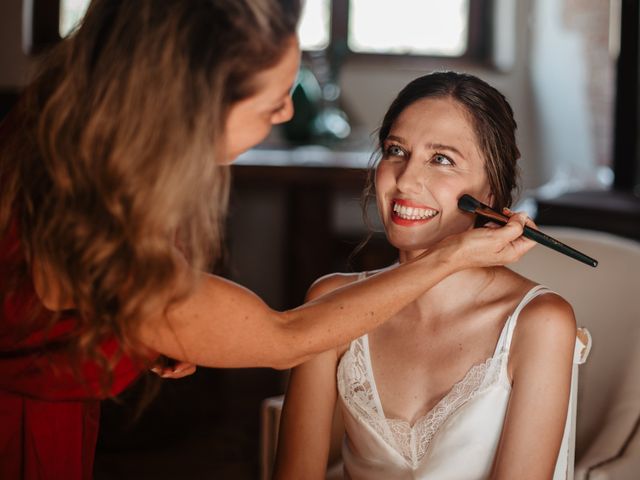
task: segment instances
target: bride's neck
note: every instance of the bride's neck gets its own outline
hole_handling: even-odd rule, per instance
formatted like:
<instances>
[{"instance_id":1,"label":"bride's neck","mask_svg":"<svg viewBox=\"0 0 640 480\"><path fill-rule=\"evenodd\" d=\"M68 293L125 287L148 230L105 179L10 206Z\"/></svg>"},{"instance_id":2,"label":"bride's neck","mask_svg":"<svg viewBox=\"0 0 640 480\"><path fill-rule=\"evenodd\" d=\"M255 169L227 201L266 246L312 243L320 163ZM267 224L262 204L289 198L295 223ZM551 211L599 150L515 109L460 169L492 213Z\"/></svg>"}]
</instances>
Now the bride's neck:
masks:
<instances>
[{"instance_id":1,"label":"bride's neck","mask_svg":"<svg viewBox=\"0 0 640 480\"><path fill-rule=\"evenodd\" d=\"M484 294L489 293L489 288L496 279L499 267L490 268L472 268L459 271L447 277L420 296L408 307L407 311L414 311L416 318L428 318L448 316L448 314L467 308L471 304L481 302ZM411 260L423 252L413 251L407 252L399 251L399 263Z\"/></svg>"}]
</instances>

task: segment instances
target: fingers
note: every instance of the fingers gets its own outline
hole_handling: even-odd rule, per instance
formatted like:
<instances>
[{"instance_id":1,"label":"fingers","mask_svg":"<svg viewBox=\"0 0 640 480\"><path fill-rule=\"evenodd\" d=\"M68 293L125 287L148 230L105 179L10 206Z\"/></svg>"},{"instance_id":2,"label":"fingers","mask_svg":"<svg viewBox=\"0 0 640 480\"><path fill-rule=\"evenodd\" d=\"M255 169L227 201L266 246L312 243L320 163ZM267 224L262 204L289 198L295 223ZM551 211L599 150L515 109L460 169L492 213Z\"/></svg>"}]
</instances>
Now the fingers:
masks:
<instances>
[{"instance_id":1,"label":"fingers","mask_svg":"<svg viewBox=\"0 0 640 480\"><path fill-rule=\"evenodd\" d=\"M517 213L512 213L509 218L509 222L507 223L517 222L523 228L529 219L529 218L525 213L521 212Z\"/></svg>"},{"instance_id":2,"label":"fingers","mask_svg":"<svg viewBox=\"0 0 640 480\"><path fill-rule=\"evenodd\" d=\"M509 218L505 226L494 228L473 229L462 234L452 236L442 243L442 247L451 249L447 257L454 260L454 264L460 268L481 267L510 264L517 261L532 248L537 244L522 235L526 224L535 225L524 213L515 213L507 211Z\"/></svg>"},{"instance_id":3,"label":"fingers","mask_svg":"<svg viewBox=\"0 0 640 480\"><path fill-rule=\"evenodd\" d=\"M537 226L535 222L523 212L518 213L526 216L526 225L537 229ZM516 215L516 213L512 211L508 208L504 207L502 210L502 213L507 216L510 217L514 215Z\"/></svg>"},{"instance_id":4,"label":"fingers","mask_svg":"<svg viewBox=\"0 0 640 480\"><path fill-rule=\"evenodd\" d=\"M166 378L177 379L185 377L194 374L197 368L196 365L191 364L187 364L184 368L174 370L173 372L163 375L162 374L162 378Z\"/></svg>"},{"instance_id":5,"label":"fingers","mask_svg":"<svg viewBox=\"0 0 640 480\"><path fill-rule=\"evenodd\" d=\"M529 227L533 228L538 229L538 227L534 220L529 217L527 217L527 221L526 225Z\"/></svg>"},{"instance_id":6,"label":"fingers","mask_svg":"<svg viewBox=\"0 0 640 480\"><path fill-rule=\"evenodd\" d=\"M537 244L533 241L523 236L524 226L529 224L536 225L523 213L517 213L509 212L510 216L508 222L505 226L493 231L497 237L497 245L498 249L496 263L503 265L513 263L517 261L532 248Z\"/></svg>"},{"instance_id":7,"label":"fingers","mask_svg":"<svg viewBox=\"0 0 640 480\"><path fill-rule=\"evenodd\" d=\"M193 374L196 370L197 366L191 363L185 362L178 362L171 366L156 366L150 369L151 371L163 378L170 378L175 379L182 378L189 375Z\"/></svg>"},{"instance_id":8,"label":"fingers","mask_svg":"<svg viewBox=\"0 0 640 480\"><path fill-rule=\"evenodd\" d=\"M527 216L522 213L517 213L515 214L511 214L507 223L505 226L494 230L498 235L503 236L505 241L511 242L522 236L523 230L525 225L527 221Z\"/></svg>"},{"instance_id":9,"label":"fingers","mask_svg":"<svg viewBox=\"0 0 640 480\"><path fill-rule=\"evenodd\" d=\"M506 227L511 227L510 235L516 235L508 246L511 254L511 258L506 258L508 264L518 261L521 257L535 246L536 242L527 238L522 235L525 225L530 226L535 228L535 224L525 213L511 213L510 219Z\"/></svg>"}]
</instances>

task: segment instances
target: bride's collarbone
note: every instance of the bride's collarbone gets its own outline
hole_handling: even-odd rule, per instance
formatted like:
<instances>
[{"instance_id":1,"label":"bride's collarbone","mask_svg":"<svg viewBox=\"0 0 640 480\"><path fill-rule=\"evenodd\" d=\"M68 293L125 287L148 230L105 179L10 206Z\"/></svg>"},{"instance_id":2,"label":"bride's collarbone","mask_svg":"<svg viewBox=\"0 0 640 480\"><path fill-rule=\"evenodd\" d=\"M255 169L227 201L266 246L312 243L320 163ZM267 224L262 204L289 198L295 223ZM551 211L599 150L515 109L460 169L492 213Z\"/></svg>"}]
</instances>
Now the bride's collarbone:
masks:
<instances>
[{"instance_id":1,"label":"bride's collarbone","mask_svg":"<svg viewBox=\"0 0 640 480\"><path fill-rule=\"evenodd\" d=\"M450 318L422 318L418 320L407 317L398 319L384 328L379 329L369 334L369 349L372 371L380 399L389 418L398 418L412 423L434 407L473 369L487 362L492 355L506 321L525 293L526 288L515 288L492 301L461 309L457 315Z\"/></svg>"}]
</instances>

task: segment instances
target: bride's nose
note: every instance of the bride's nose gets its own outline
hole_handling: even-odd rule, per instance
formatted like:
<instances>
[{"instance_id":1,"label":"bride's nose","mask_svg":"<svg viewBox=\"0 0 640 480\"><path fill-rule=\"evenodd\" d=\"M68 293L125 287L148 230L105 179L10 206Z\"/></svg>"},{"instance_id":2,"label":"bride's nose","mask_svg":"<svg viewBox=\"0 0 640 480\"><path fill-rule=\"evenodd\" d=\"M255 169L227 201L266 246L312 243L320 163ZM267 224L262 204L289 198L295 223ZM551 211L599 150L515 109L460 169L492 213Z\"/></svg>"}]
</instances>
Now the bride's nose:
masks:
<instances>
[{"instance_id":1,"label":"bride's nose","mask_svg":"<svg viewBox=\"0 0 640 480\"><path fill-rule=\"evenodd\" d=\"M408 194L419 194L423 192L426 186L426 170L422 164L422 163L411 158L405 165L404 169L398 173L396 180L397 188L402 192Z\"/></svg>"}]
</instances>

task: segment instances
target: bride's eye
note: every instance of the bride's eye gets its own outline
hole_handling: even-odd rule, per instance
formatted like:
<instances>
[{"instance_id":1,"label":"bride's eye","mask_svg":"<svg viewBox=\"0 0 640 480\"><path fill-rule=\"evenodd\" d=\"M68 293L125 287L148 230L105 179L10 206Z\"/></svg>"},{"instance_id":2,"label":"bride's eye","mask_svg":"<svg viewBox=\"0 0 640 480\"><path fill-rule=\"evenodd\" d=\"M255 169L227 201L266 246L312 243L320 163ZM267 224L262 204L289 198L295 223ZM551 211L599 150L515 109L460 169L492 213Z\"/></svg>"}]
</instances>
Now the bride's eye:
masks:
<instances>
[{"instance_id":1,"label":"bride's eye","mask_svg":"<svg viewBox=\"0 0 640 480\"><path fill-rule=\"evenodd\" d=\"M405 151L399 146L394 144L390 144L385 148L385 152L384 152L386 157L404 157L405 155Z\"/></svg>"},{"instance_id":2,"label":"bride's eye","mask_svg":"<svg viewBox=\"0 0 640 480\"><path fill-rule=\"evenodd\" d=\"M433 162L440 165L451 166L455 165L455 162L447 156L442 154L435 154L432 158Z\"/></svg>"}]
</instances>

